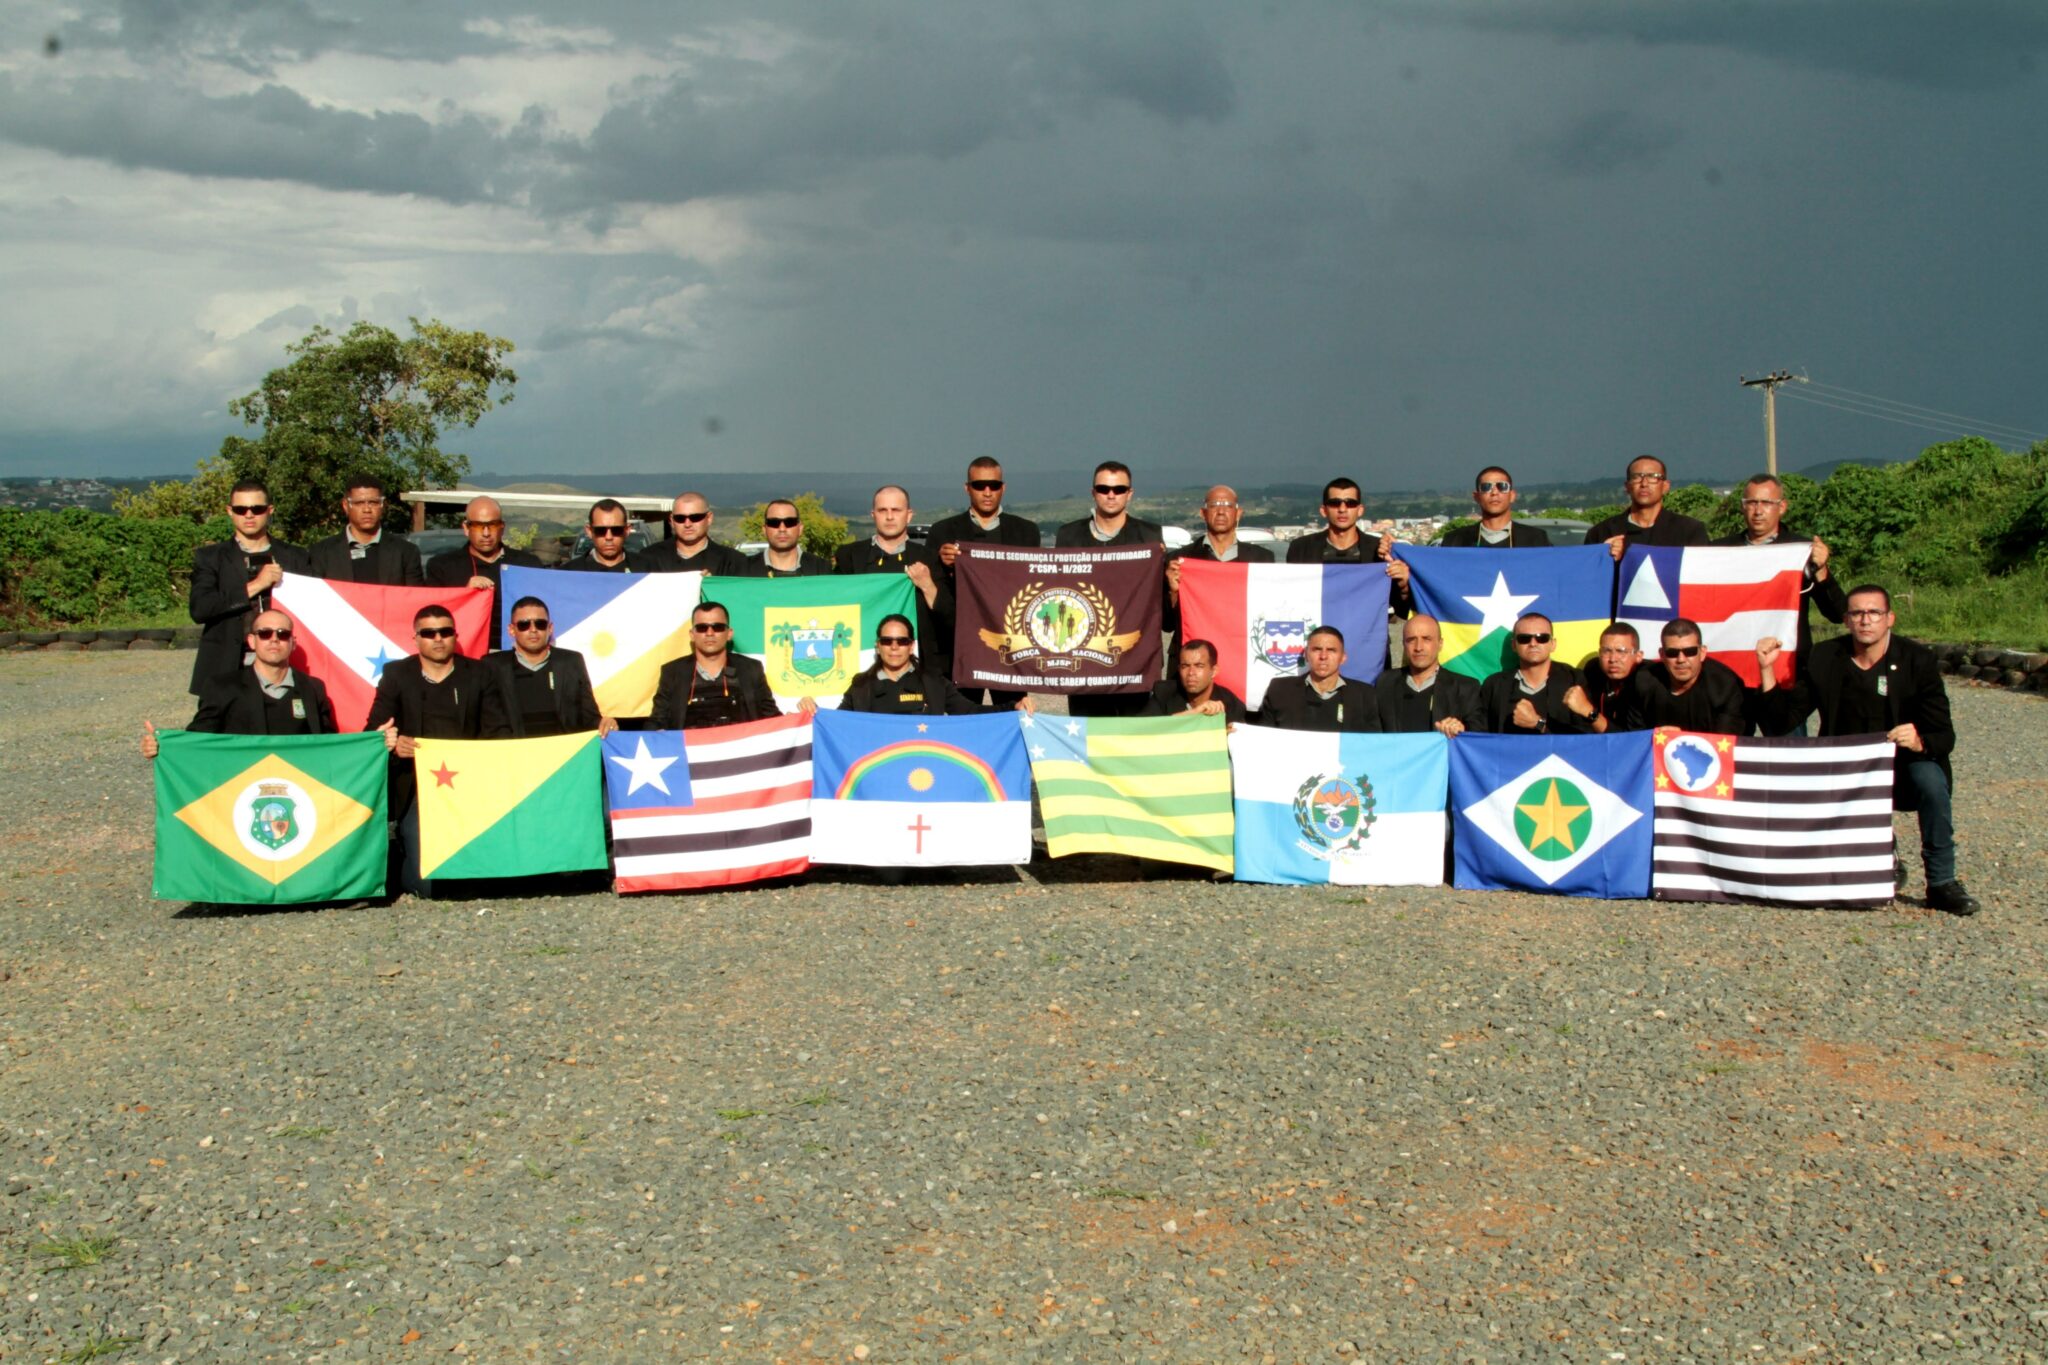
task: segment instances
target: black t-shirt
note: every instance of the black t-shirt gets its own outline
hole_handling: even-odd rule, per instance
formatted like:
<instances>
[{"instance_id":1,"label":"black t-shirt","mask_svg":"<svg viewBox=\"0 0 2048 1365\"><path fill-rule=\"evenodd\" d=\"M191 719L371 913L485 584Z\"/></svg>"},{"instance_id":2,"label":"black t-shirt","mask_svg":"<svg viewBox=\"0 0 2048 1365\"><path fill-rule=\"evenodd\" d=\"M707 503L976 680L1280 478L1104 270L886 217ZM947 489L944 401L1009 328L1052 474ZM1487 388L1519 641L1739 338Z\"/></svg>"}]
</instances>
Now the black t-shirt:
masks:
<instances>
[{"instance_id":1,"label":"black t-shirt","mask_svg":"<svg viewBox=\"0 0 2048 1365\"><path fill-rule=\"evenodd\" d=\"M264 693L264 710L266 733L273 735L293 735L313 733L309 713L311 708L296 688L288 689L281 698Z\"/></svg>"},{"instance_id":2,"label":"black t-shirt","mask_svg":"<svg viewBox=\"0 0 2048 1365\"><path fill-rule=\"evenodd\" d=\"M460 678L452 674L438 683L422 677L422 716L420 737L446 739L474 738L464 732L461 721L461 708L456 693Z\"/></svg>"},{"instance_id":3,"label":"black t-shirt","mask_svg":"<svg viewBox=\"0 0 2048 1365\"><path fill-rule=\"evenodd\" d=\"M1865 669L1850 661L1843 669L1843 682L1837 727L1830 733L1846 735L1883 734L1890 730L1886 698L1878 692L1880 684L1888 681L1888 672L1881 661L1877 668Z\"/></svg>"},{"instance_id":4,"label":"black t-shirt","mask_svg":"<svg viewBox=\"0 0 2048 1365\"><path fill-rule=\"evenodd\" d=\"M551 660L539 669L530 669L515 660L512 671L514 695L513 706L521 715L526 735L530 737L559 735L565 733L555 705L554 689L556 684Z\"/></svg>"}]
</instances>

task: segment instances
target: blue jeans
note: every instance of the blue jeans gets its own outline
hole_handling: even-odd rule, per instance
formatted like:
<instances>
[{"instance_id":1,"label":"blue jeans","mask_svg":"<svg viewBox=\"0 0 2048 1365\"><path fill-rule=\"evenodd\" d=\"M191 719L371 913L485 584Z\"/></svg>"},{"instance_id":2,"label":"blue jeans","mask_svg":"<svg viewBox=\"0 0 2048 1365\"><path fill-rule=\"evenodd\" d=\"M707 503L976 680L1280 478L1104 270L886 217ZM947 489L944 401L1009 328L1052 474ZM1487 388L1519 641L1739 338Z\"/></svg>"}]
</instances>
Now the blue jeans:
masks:
<instances>
[{"instance_id":1,"label":"blue jeans","mask_svg":"<svg viewBox=\"0 0 2048 1365\"><path fill-rule=\"evenodd\" d=\"M1930 887L1957 880L1951 791L1948 778L1937 763L1930 761L1909 761L1900 769L1913 794L1912 808L1917 809L1921 834L1923 858L1927 883Z\"/></svg>"}]
</instances>

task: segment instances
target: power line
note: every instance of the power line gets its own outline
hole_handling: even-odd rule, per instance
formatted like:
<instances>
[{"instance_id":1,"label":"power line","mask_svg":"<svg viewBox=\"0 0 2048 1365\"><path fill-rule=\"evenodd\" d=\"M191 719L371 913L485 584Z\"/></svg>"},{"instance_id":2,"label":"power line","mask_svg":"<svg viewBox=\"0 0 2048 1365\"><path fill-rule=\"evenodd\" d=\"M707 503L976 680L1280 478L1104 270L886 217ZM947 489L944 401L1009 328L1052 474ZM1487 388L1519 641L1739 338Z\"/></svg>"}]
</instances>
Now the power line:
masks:
<instances>
[{"instance_id":1,"label":"power line","mask_svg":"<svg viewBox=\"0 0 2048 1365\"><path fill-rule=\"evenodd\" d=\"M1937 421L1930 418L1909 416L1839 401L1832 396L1787 389L1785 397L1851 414L1948 434L1978 435L1993 440L2012 440L2013 436L1984 431L1954 422ZM2019 432L2030 442L2044 438Z\"/></svg>"},{"instance_id":2,"label":"power line","mask_svg":"<svg viewBox=\"0 0 2048 1365\"><path fill-rule=\"evenodd\" d=\"M1941 417L1965 423L1980 429L2004 431L2033 440L2045 439L2042 434L2006 424L1992 422L1864 392L1840 385L1807 379L1806 382L1816 389L1834 396L1880 405L1890 409Z\"/></svg>"}]
</instances>

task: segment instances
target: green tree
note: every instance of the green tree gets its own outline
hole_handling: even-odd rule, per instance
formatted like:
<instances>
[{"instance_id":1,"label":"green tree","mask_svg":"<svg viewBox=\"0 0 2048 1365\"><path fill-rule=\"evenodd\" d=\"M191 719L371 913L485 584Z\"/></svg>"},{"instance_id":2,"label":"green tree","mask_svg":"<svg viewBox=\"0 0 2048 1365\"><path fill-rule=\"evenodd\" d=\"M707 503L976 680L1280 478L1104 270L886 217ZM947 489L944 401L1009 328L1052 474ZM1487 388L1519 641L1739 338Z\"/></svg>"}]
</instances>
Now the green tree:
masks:
<instances>
[{"instance_id":1,"label":"green tree","mask_svg":"<svg viewBox=\"0 0 2048 1365\"><path fill-rule=\"evenodd\" d=\"M113 499L113 511L118 516L150 520L187 519L199 523L221 516L229 501L235 476L224 457L214 456L199 461L197 475L191 480L151 484L140 492L125 489L117 490Z\"/></svg>"},{"instance_id":2,"label":"green tree","mask_svg":"<svg viewBox=\"0 0 2048 1365\"><path fill-rule=\"evenodd\" d=\"M219 452L234 478L262 478L276 508L272 526L287 540L302 542L339 525L345 481L354 474L375 474L395 493L406 489L451 487L469 470L468 456L440 449L441 432L452 426L473 427L493 406L511 401L517 374L504 362L514 348L507 339L413 318L410 338L368 322L358 322L340 336L321 326L285 349L294 359L266 376L260 388L229 403L230 412L263 431L257 439L229 436ZM396 527L407 514L395 497L387 514Z\"/></svg>"},{"instance_id":3,"label":"green tree","mask_svg":"<svg viewBox=\"0 0 2048 1365\"><path fill-rule=\"evenodd\" d=\"M803 524L802 547L806 555L829 560L840 546L847 544L852 538L846 519L826 511L820 496L811 491L795 495L794 501ZM765 540L763 523L767 504L763 501L742 515L739 535L744 542Z\"/></svg>"}]
</instances>

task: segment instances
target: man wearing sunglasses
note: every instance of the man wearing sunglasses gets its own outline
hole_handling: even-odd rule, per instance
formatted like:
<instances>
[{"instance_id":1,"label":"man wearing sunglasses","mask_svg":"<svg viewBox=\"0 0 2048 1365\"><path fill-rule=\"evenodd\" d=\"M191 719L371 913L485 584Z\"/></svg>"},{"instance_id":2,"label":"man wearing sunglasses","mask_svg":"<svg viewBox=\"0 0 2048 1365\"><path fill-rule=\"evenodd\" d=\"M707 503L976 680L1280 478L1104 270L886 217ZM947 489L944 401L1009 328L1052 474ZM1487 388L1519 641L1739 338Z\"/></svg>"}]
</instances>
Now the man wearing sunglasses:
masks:
<instances>
[{"instance_id":1,"label":"man wearing sunglasses","mask_svg":"<svg viewBox=\"0 0 2048 1365\"><path fill-rule=\"evenodd\" d=\"M1674 618L1662 627L1659 660L1635 669L1624 697L1623 716L1615 730L1638 730L1669 726L1704 733L1743 736L1751 734L1753 701L1749 690L1733 669L1707 656L1699 625L1685 618Z\"/></svg>"},{"instance_id":2,"label":"man wearing sunglasses","mask_svg":"<svg viewBox=\"0 0 2048 1365\"><path fill-rule=\"evenodd\" d=\"M1511 514L1517 498L1511 474L1500 466L1489 466L1477 474L1472 496L1480 517L1476 523L1454 529L1443 536L1440 545L1453 548L1522 548L1549 547L1551 542L1546 532L1515 522Z\"/></svg>"},{"instance_id":3,"label":"man wearing sunglasses","mask_svg":"<svg viewBox=\"0 0 2048 1365\"><path fill-rule=\"evenodd\" d=\"M227 510L234 530L230 540L203 545L195 551L188 603L191 618L203 628L188 689L194 695L202 695L210 685L232 683L248 656L244 643L253 615L270 607L270 594L285 572L306 573L309 567L304 549L272 540L268 531L272 508L264 483L256 480L240 480L232 489Z\"/></svg>"},{"instance_id":4,"label":"man wearing sunglasses","mask_svg":"<svg viewBox=\"0 0 2048 1365\"><path fill-rule=\"evenodd\" d=\"M1553 623L1541 613L1527 613L1517 620L1513 628L1512 645L1518 667L1497 673L1481 684L1479 708L1486 729L1493 733L1586 733L1593 710L1571 665L1552 661L1555 645Z\"/></svg>"},{"instance_id":5,"label":"man wearing sunglasses","mask_svg":"<svg viewBox=\"0 0 2048 1365\"><path fill-rule=\"evenodd\" d=\"M1409 611L1409 564L1391 556L1392 539L1359 529L1364 510L1361 489L1354 479L1339 477L1326 484L1321 497L1321 510L1327 525L1322 533L1304 536L1289 543L1284 561L1291 564L1383 562L1392 584L1389 607L1399 616Z\"/></svg>"},{"instance_id":6,"label":"man wearing sunglasses","mask_svg":"<svg viewBox=\"0 0 2048 1365\"><path fill-rule=\"evenodd\" d=\"M749 560L747 572L752 577L822 576L832 573L831 563L805 553L802 542L803 528L799 510L793 500L775 499L765 504L763 510L763 534L767 545L758 558Z\"/></svg>"},{"instance_id":7,"label":"man wearing sunglasses","mask_svg":"<svg viewBox=\"0 0 2048 1365\"><path fill-rule=\"evenodd\" d=\"M730 652L731 630L728 608L716 601L703 601L692 611L692 654L662 665L648 727L659 730L709 728L771 718L781 713L759 661Z\"/></svg>"},{"instance_id":8,"label":"man wearing sunglasses","mask_svg":"<svg viewBox=\"0 0 2048 1365\"><path fill-rule=\"evenodd\" d=\"M505 521L502 508L495 499L481 495L470 500L464 509L463 524L467 544L437 554L424 565L424 578L428 586L488 588L494 592L492 620L493 648L505 647L502 624L495 609L495 594L499 588L502 569L506 566L541 567L538 557L527 551L508 546L504 542Z\"/></svg>"},{"instance_id":9,"label":"man wearing sunglasses","mask_svg":"<svg viewBox=\"0 0 2048 1365\"><path fill-rule=\"evenodd\" d=\"M1664 461L1653 455L1641 455L1630 461L1625 472L1625 489L1629 504L1625 510L1598 523L1586 532L1585 545L1607 544L1617 562L1631 542L1654 546L1706 546L1709 541L1704 523L1666 509L1663 503L1671 485Z\"/></svg>"},{"instance_id":10,"label":"man wearing sunglasses","mask_svg":"<svg viewBox=\"0 0 2048 1365\"><path fill-rule=\"evenodd\" d=\"M615 720L600 713L582 654L555 646L547 604L537 597L525 596L512 605L510 628L514 647L489 654L483 659L513 737L552 736L594 730L607 735L618 727Z\"/></svg>"},{"instance_id":11,"label":"man wearing sunglasses","mask_svg":"<svg viewBox=\"0 0 2048 1365\"><path fill-rule=\"evenodd\" d=\"M990 544L1014 547L1038 547L1043 539L1037 522L1002 511L1005 483L1001 462L987 456L971 460L966 473L967 510L938 520L930 528L926 546L934 547L938 576L944 588L944 608L934 626L934 633L924 637L924 652L931 666L949 673L957 622L955 565L962 544ZM1024 694L1020 692L990 692L991 703L1012 708Z\"/></svg>"},{"instance_id":12,"label":"man wearing sunglasses","mask_svg":"<svg viewBox=\"0 0 2048 1365\"><path fill-rule=\"evenodd\" d=\"M589 513L585 530L592 545L588 551L567 561L562 567L571 571L624 573L632 570L626 550L630 531L628 512L616 499L606 498L594 503Z\"/></svg>"},{"instance_id":13,"label":"man wearing sunglasses","mask_svg":"<svg viewBox=\"0 0 2048 1365\"><path fill-rule=\"evenodd\" d=\"M1133 477L1127 465L1116 461L1104 461L1095 468L1092 481L1093 514L1062 525L1056 532L1054 546L1070 548L1093 548L1137 544L1163 544L1163 529L1156 523L1131 515L1128 509L1133 495Z\"/></svg>"},{"instance_id":14,"label":"man wearing sunglasses","mask_svg":"<svg viewBox=\"0 0 2048 1365\"><path fill-rule=\"evenodd\" d=\"M402 535L386 534L384 522L388 505L387 493L381 481L373 475L356 475L349 480L342 503L345 522L342 532L314 543L307 551L312 574L326 579L392 586L420 586L426 583L418 549Z\"/></svg>"},{"instance_id":15,"label":"man wearing sunglasses","mask_svg":"<svg viewBox=\"0 0 2048 1365\"><path fill-rule=\"evenodd\" d=\"M1894 809L1918 811L1929 906L1956 915L1972 915L1981 907L1957 879L1952 807L1953 773L1950 757L1957 742L1948 700L1935 655L1922 643L1893 633L1895 618L1887 589L1868 583L1846 593L1846 635L1815 644L1805 673L1789 689L1777 687L1772 668L1784 645L1774 636L1757 641L1756 652L1762 675L1759 701L1768 726L1783 734L1817 711L1821 736L1882 735L1895 745Z\"/></svg>"},{"instance_id":16,"label":"man wearing sunglasses","mask_svg":"<svg viewBox=\"0 0 2048 1365\"><path fill-rule=\"evenodd\" d=\"M256 615L245 640L252 662L226 682L209 687L201 696L197 712L186 728L193 732L246 735L334 734L334 716L323 684L316 678L295 672L289 665L295 631L291 616L272 608ZM156 758L159 744L154 726L145 721L141 752L148 758ZM394 732L385 731L387 747L395 742Z\"/></svg>"},{"instance_id":17,"label":"man wearing sunglasses","mask_svg":"<svg viewBox=\"0 0 2048 1365\"><path fill-rule=\"evenodd\" d=\"M744 576L749 572L749 559L744 554L712 539L710 533L715 518L707 499L698 492L685 492L675 498L669 515L670 537L664 541L647 547L634 558L633 569L638 572L673 572L700 571L710 575Z\"/></svg>"}]
</instances>

